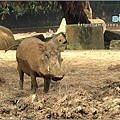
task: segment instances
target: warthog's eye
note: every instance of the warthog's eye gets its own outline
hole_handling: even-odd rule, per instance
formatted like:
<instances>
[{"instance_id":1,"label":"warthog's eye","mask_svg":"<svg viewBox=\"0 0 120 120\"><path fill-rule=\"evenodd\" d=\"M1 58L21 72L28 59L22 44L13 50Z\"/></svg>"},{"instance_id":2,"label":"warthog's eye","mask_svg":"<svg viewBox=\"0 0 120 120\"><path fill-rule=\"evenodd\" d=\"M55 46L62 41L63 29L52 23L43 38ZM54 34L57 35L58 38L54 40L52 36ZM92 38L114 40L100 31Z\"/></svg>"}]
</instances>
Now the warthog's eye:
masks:
<instances>
[{"instance_id":1,"label":"warthog's eye","mask_svg":"<svg viewBox=\"0 0 120 120\"><path fill-rule=\"evenodd\" d=\"M45 54L45 58L49 59L50 57L50 56L49 52L45 52L44 56Z\"/></svg>"},{"instance_id":2,"label":"warthog's eye","mask_svg":"<svg viewBox=\"0 0 120 120\"><path fill-rule=\"evenodd\" d=\"M62 42L61 38L59 41L60 42Z\"/></svg>"},{"instance_id":3,"label":"warthog's eye","mask_svg":"<svg viewBox=\"0 0 120 120\"><path fill-rule=\"evenodd\" d=\"M42 55L42 58L41 58L44 62L44 60L48 60L50 57L50 53L45 51Z\"/></svg>"}]
</instances>

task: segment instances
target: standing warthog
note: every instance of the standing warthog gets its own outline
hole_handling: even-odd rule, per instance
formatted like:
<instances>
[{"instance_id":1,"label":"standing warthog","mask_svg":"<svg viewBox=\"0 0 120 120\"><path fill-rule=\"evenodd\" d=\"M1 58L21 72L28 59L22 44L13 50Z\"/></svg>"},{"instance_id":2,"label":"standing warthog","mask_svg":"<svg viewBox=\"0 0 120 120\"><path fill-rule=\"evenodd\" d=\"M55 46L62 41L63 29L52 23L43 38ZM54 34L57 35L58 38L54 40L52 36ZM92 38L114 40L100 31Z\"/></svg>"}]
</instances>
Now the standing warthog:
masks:
<instances>
[{"instance_id":1,"label":"standing warthog","mask_svg":"<svg viewBox=\"0 0 120 120\"><path fill-rule=\"evenodd\" d=\"M38 83L37 85L36 77L40 77L44 78L44 92L48 92L51 80L57 81L62 79L64 76L64 72L61 67L61 58L60 54L61 54L60 46L55 45L55 43L47 42L43 42L39 39L34 37L30 38L27 38L19 44L19 45L16 52L16 57L18 64L18 70L20 78L19 85L20 89L23 89L24 76L24 72L25 73L31 77L31 88L35 94L37 87L38 89Z\"/></svg>"},{"instance_id":2,"label":"standing warthog","mask_svg":"<svg viewBox=\"0 0 120 120\"><path fill-rule=\"evenodd\" d=\"M15 44L15 40L13 34L11 30L3 26L0 26L0 50L4 50L11 46Z\"/></svg>"}]
</instances>

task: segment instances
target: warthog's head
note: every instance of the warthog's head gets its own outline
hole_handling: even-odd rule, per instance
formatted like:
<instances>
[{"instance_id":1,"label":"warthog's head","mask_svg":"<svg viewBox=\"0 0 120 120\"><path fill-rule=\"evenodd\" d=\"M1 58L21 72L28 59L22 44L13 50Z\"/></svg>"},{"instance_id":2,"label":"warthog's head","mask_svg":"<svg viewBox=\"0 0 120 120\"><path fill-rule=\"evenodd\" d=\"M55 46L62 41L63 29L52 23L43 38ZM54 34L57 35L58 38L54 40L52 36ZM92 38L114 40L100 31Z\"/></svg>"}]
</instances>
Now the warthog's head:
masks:
<instances>
[{"instance_id":1,"label":"warthog's head","mask_svg":"<svg viewBox=\"0 0 120 120\"><path fill-rule=\"evenodd\" d=\"M54 44L45 43L45 45L41 44L39 44L39 48L41 52L42 50L41 55L39 59L39 64L40 62L39 66L39 70L41 74L45 77L47 77L47 76L52 78L52 80L56 81L61 80L64 76L64 72L62 68L61 67L61 61L62 63L61 55L61 51L60 51L58 46L57 46L53 43Z\"/></svg>"}]
</instances>

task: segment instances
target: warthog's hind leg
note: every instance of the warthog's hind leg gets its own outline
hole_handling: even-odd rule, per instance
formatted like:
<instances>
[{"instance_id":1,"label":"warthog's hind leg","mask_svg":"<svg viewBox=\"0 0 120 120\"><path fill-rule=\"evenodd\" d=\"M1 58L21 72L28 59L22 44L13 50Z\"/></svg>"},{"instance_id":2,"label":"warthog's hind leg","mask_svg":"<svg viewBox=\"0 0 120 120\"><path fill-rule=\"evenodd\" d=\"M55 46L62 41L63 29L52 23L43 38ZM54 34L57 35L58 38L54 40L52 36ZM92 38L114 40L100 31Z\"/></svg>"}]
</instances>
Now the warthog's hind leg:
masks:
<instances>
[{"instance_id":1,"label":"warthog's hind leg","mask_svg":"<svg viewBox=\"0 0 120 120\"><path fill-rule=\"evenodd\" d=\"M24 77L24 73L19 66L17 67L20 79L19 82L19 89L22 90L23 89Z\"/></svg>"}]
</instances>

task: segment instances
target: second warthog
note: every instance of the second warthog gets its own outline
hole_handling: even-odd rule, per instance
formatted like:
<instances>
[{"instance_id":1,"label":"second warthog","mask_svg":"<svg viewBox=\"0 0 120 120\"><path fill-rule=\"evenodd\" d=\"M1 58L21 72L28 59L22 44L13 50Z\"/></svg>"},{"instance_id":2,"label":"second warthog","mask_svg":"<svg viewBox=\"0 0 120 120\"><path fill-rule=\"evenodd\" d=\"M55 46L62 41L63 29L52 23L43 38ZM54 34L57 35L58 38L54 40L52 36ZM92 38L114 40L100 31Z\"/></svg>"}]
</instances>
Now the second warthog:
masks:
<instances>
[{"instance_id":1,"label":"second warthog","mask_svg":"<svg viewBox=\"0 0 120 120\"><path fill-rule=\"evenodd\" d=\"M30 38L28 38L21 42L18 47L16 53L16 57L18 64L18 70L20 78L19 85L20 89L23 89L24 76L24 72L25 73L31 77L31 88L35 94L37 87L38 89L38 83L37 85L36 77L40 77L44 78L44 92L48 92L51 80L57 81L62 79L64 76L64 72L62 68L61 67L61 62L62 62L60 54L61 54L60 48L61 47L54 44L56 43L52 42L43 42L39 39L34 37Z\"/></svg>"},{"instance_id":2,"label":"second warthog","mask_svg":"<svg viewBox=\"0 0 120 120\"><path fill-rule=\"evenodd\" d=\"M4 50L13 45L15 45L15 39L11 30L10 29L3 26L0 26L0 50Z\"/></svg>"}]
</instances>

